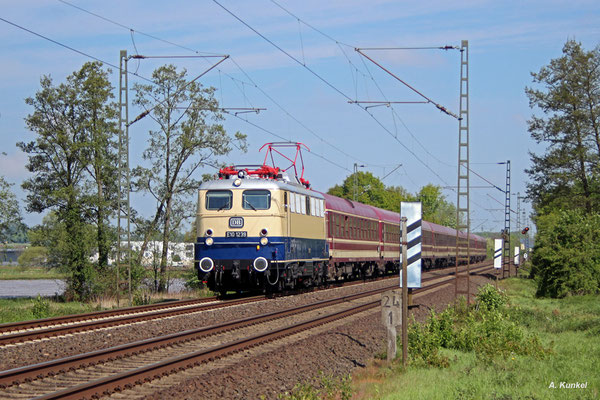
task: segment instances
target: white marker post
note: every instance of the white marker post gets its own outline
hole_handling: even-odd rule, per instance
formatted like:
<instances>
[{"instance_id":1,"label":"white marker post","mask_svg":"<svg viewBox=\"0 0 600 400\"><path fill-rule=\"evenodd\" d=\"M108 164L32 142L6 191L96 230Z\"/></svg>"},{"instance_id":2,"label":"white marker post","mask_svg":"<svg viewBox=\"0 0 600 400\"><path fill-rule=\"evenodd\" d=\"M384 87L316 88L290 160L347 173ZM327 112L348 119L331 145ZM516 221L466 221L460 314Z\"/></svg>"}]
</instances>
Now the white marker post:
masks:
<instances>
[{"instance_id":1,"label":"white marker post","mask_svg":"<svg viewBox=\"0 0 600 400\"><path fill-rule=\"evenodd\" d=\"M516 245L514 252L514 265L517 267L520 263L520 256L519 252L520 248L517 246Z\"/></svg>"},{"instance_id":2,"label":"white marker post","mask_svg":"<svg viewBox=\"0 0 600 400\"><path fill-rule=\"evenodd\" d=\"M495 277L496 289L497 287L498 273L499 271L502 267L502 257L503 239L495 239L494 242L494 263Z\"/></svg>"},{"instance_id":3,"label":"white marker post","mask_svg":"<svg viewBox=\"0 0 600 400\"><path fill-rule=\"evenodd\" d=\"M421 202L401 202L401 230L402 228L400 262L401 266L400 285L402 288L402 317L401 322L402 328L403 366L407 366L408 356L408 335L407 328L409 297L409 287L411 292L410 297L412 300L412 288L421 288L421 281L422 221L422 206Z\"/></svg>"},{"instance_id":4,"label":"white marker post","mask_svg":"<svg viewBox=\"0 0 600 400\"><path fill-rule=\"evenodd\" d=\"M397 351L397 331L396 327L401 324L401 313L402 297L400 292L391 290L382 294L381 304L382 316L382 324L386 327L387 335L387 357L388 361L392 360L396 357Z\"/></svg>"}]
</instances>

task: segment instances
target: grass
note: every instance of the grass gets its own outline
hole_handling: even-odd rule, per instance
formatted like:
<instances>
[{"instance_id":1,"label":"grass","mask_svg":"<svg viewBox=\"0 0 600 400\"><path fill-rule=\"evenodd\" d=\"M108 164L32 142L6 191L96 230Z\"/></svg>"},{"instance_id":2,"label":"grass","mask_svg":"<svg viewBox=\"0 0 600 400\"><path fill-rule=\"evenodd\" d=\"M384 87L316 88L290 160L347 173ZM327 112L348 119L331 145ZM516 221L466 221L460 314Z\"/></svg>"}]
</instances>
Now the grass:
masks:
<instances>
[{"instance_id":1,"label":"grass","mask_svg":"<svg viewBox=\"0 0 600 400\"><path fill-rule=\"evenodd\" d=\"M0 299L0 323L6 323L44 318L96 311L102 309L97 305L78 302L62 302L38 297L36 298Z\"/></svg>"},{"instance_id":2,"label":"grass","mask_svg":"<svg viewBox=\"0 0 600 400\"><path fill-rule=\"evenodd\" d=\"M462 351L444 348L440 349L440 356L447 357L450 365L446 368L429 368L410 365L404 371L397 360L391 363L376 361L370 367L353 377L353 399L488 399L492 400L527 399L594 399L599 397L600 385L600 296L586 296L561 299L535 298L535 282L526 279L512 278L501 282L509 297L510 306L507 310L508 318L527 335L537 335L543 347L551 351L543 357L514 354L492 358L485 361L473 351ZM587 389L560 389L560 382L575 383L587 383ZM556 388L548 388L553 381Z\"/></svg>"},{"instance_id":3,"label":"grass","mask_svg":"<svg viewBox=\"0 0 600 400\"><path fill-rule=\"evenodd\" d=\"M80 302L68 302L62 301L60 297L54 297L44 298L39 296L36 298L22 298L0 299L0 323L6 323L83 313L111 309L129 307L128 294L122 294L118 307L116 298L112 296L104 296L94 301L88 303ZM188 290L180 292L176 294L162 293L156 293L148 291L139 291L133 294L133 298L134 306L138 305L159 303L169 301L209 297L215 294L206 289L201 290Z\"/></svg>"},{"instance_id":4,"label":"grass","mask_svg":"<svg viewBox=\"0 0 600 400\"><path fill-rule=\"evenodd\" d=\"M67 276L56 269L50 269L43 267L32 267L10 266L0 266L0 280L24 280L47 279L63 279Z\"/></svg>"},{"instance_id":5,"label":"grass","mask_svg":"<svg viewBox=\"0 0 600 400\"><path fill-rule=\"evenodd\" d=\"M44 267L33 267L11 266L0 266L0 280L24 280L47 279L65 279L67 274L60 272L55 268L51 269ZM168 270L168 275L169 279L185 279L189 274L192 269L190 268L180 268L170 267ZM152 269L145 269L145 278L153 279L154 273Z\"/></svg>"}]
</instances>

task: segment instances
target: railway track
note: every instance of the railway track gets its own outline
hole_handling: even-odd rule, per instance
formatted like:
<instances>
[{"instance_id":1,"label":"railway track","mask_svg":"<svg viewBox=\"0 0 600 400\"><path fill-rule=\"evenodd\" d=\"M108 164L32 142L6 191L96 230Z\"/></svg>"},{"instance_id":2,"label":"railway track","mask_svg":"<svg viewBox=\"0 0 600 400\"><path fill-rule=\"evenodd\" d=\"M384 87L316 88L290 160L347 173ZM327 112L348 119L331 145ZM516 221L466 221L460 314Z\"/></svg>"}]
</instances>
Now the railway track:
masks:
<instances>
[{"instance_id":1,"label":"railway track","mask_svg":"<svg viewBox=\"0 0 600 400\"><path fill-rule=\"evenodd\" d=\"M0 346L34 340L116 326L192 313L264 300L264 295L239 299L220 301L215 298L188 300L148 306L144 306L61 317L10 324L0 325Z\"/></svg>"},{"instance_id":2,"label":"railway track","mask_svg":"<svg viewBox=\"0 0 600 400\"><path fill-rule=\"evenodd\" d=\"M208 364L214 360L321 326L379 306L380 302L379 293L398 287L397 283L391 286L331 300L326 300L294 308L164 336L88 353L6 371L0 373L0 386L4 389L0 397L8 399L30 398L51 399L89 398L93 396L104 395L135 386L178 371ZM415 297L421 296L442 286L453 284L454 276L428 278L423 288L413 291ZM489 265L473 268L472 273L478 273L488 270Z\"/></svg>"},{"instance_id":3,"label":"railway track","mask_svg":"<svg viewBox=\"0 0 600 400\"><path fill-rule=\"evenodd\" d=\"M214 297L170 302L89 313L5 324L0 324L0 346L8 345L101 329L187 314L225 307L249 303L264 300L265 296L255 296L222 301ZM343 286L359 284L364 281L342 282ZM434 278L423 278L424 282ZM448 269L442 269L435 272L443 272ZM394 279L395 277L383 278L385 279Z\"/></svg>"}]
</instances>

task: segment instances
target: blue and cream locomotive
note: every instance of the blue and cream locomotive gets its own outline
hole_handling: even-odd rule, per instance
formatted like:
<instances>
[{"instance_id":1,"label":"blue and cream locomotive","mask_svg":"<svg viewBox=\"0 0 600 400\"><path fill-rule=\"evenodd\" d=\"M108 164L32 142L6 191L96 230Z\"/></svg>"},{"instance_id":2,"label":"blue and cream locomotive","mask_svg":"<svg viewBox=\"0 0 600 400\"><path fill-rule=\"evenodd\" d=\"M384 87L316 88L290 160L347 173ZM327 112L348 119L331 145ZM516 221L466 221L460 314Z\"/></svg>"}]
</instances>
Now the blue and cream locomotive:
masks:
<instances>
[{"instance_id":1,"label":"blue and cream locomotive","mask_svg":"<svg viewBox=\"0 0 600 400\"><path fill-rule=\"evenodd\" d=\"M199 188L197 218L197 242L195 246L195 258L200 279L206 283L209 289L223 293L229 290L242 290L271 288L275 290L315 284L325 279L328 252L325 228L325 204L323 195L310 190L295 178L292 182L287 174L276 168L262 166L255 170L244 167L231 167L220 170L220 179L203 183Z\"/></svg>"},{"instance_id":2,"label":"blue and cream locomotive","mask_svg":"<svg viewBox=\"0 0 600 400\"><path fill-rule=\"evenodd\" d=\"M203 183L199 190L197 217L197 241L195 245L195 263L200 280L206 282L209 289L222 293L232 290L243 291L256 289L277 291L282 289L318 285L330 280L351 280L398 272L399 266L401 225L398 213L311 190L308 182L303 179L303 169L299 178L295 165L300 153L301 143L268 143L268 154L279 153L273 146L296 147L296 156L293 160L284 156L292 165L285 170L269 166L265 162L260 166L246 166L228 167L220 170L219 179ZM457 237L463 238L458 245L461 258L468 258L471 263L482 261L486 258L486 239L473 234L467 239L467 234L450 228L422 221L422 258L424 269L454 265L456 259ZM286 173L292 166L295 173L293 178Z\"/></svg>"}]
</instances>

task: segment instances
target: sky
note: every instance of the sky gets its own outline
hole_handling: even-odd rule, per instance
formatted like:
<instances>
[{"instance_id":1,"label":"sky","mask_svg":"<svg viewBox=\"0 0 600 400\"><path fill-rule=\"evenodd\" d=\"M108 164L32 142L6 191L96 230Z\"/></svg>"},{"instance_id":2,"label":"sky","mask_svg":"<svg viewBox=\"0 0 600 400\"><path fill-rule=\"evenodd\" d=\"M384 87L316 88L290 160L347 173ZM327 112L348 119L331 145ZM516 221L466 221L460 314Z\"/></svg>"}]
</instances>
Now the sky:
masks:
<instances>
[{"instance_id":1,"label":"sky","mask_svg":"<svg viewBox=\"0 0 600 400\"><path fill-rule=\"evenodd\" d=\"M263 143L286 140L304 143L311 151L304 154L305 174L315 190L324 191L341 182L355 170L370 171L387 185L401 186L413 193L430 183L441 186L448 201L456 202L458 143L459 120L438 110L433 102L458 115L459 107L461 53L455 49L439 50L445 46L460 47L463 40L468 40L469 118L471 175L471 231L500 231L504 226L504 193L489 184L505 189L506 165L498 162L511 161L511 208L516 211L517 193L525 194L530 153L544 150L529 137L526 123L533 113L523 89L533 86L531 74L561 55L562 46L570 38L581 42L587 51L600 44L600 3L594 0L552 1L503 1L471 0L414 2L393 0L354 0L314 1L260 0L148 1L34 0L14 1L0 0L0 63L2 70L0 88L0 173L9 181L20 200L27 225L40 224L43 215L25 213L21 183L32 175L26 170L27 156L16 147L17 142L35 140L23 121L32 110L24 101L40 89L40 78L48 74L57 85L94 56L112 69L111 82L118 89L119 50L150 56L229 55L227 59L198 80L204 85L216 87L216 98L229 112L222 124L229 133L239 131L248 135L248 152L233 151L221 161L234 164L261 164L265 154L258 152ZM220 58L174 58L129 61L130 85L144 82L160 64L169 63L187 69L190 79L212 67ZM140 163L152 124L144 119L130 127L130 154L132 166ZM154 203L145 196L133 196L132 206L149 216ZM253 108L261 111L234 115L232 108ZM387 69L394 77L356 51L356 47L373 60ZM130 120L142 112L130 104ZM216 172L208 166L197 174ZM516 215L512 214L512 229L516 224Z\"/></svg>"}]
</instances>

